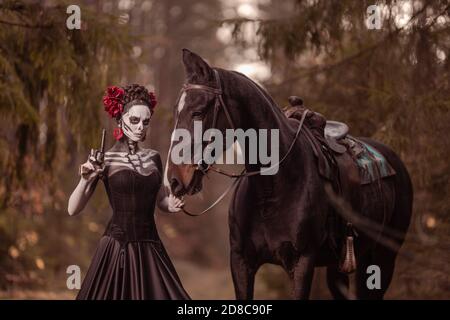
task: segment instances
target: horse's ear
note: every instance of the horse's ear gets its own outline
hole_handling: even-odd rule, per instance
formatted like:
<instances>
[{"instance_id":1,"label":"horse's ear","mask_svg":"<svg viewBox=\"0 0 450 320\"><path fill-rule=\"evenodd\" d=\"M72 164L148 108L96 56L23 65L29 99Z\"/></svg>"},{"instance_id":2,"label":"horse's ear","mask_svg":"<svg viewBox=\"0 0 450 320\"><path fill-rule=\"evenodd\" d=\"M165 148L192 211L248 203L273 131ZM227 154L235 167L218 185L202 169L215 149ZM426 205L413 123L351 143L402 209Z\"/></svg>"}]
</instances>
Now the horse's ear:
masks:
<instances>
[{"instance_id":1,"label":"horse's ear","mask_svg":"<svg viewBox=\"0 0 450 320\"><path fill-rule=\"evenodd\" d=\"M204 60L198 55L194 53L187 49L183 49L183 62L186 72L188 78L194 78L207 80L212 77L212 69L205 60Z\"/></svg>"}]
</instances>

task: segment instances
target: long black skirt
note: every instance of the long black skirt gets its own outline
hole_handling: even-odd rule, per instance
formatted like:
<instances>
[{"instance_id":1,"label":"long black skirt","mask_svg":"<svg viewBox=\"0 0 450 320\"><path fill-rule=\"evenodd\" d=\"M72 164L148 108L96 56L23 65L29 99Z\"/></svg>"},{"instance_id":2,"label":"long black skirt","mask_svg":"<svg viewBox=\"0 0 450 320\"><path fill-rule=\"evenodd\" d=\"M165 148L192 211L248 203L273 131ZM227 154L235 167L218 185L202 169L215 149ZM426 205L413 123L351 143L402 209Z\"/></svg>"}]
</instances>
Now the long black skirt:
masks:
<instances>
[{"instance_id":1,"label":"long black skirt","mask_svg":"<svg viewBox=\"0 0 450 320\"><path fill-rule=\"evenodd\" d=\"M164 247L160 241L134 241L123 244L110 236L104 235L101 239L77 297L81 300L125 299L132 300L152 299L159 300L165 299L176 300L186 300L190 298L184 289L173 265L170 260Z\"/></svg>"}]
</instances>

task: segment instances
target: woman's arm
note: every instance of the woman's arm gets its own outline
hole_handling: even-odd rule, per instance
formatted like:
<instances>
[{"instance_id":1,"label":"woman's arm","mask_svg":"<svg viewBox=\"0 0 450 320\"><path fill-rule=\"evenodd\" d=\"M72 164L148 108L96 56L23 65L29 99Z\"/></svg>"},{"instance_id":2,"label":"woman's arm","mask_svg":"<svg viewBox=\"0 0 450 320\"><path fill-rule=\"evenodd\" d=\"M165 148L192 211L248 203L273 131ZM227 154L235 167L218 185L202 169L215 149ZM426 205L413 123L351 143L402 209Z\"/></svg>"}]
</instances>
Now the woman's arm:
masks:
<instances>
[{"instance_id":1,"label":"woman's arm","mask_svg":"<svg viewBox=\"0 0 450 320\"><path fill-rule=\"evenodd\" d=\"M157 199L157 204L160 209L165 212L175 213L180 211L183 206L184 206L184 202L183 199L178 198L171 194L167 187L166 188L163 184L158 192Z\"/></svg>"},{"instance_id":2,"label":"woman's arm","mask_svg":"<svg viewBox=\"0 0 450 320\"><path fill-rule=\"evenodd\" d=\"M156 201L158 206L162 211L167 212L174 213L179 212L184 205L183 199L178 198L173 195L170 191L168 187L166 187L163 182L158 193ZM156 151L156 155L154 161L160 173L164 172L163 170L162 163L160 155Z\"/></svg>"},{"instance_id":3,"label":"woman's arm","mask_svg":"<svg viewBox=\"0 0 450 320\"><path fill-rule=\"evenodd\" d=\"M84 208L94 191L96 186L99 179L99 174L103 172L104 167L95 166L88 160L87 162L81 165L87 173L82 175L80 180L77 186L71 195L69 199L68 207L68 211L69 215L73 216L79 214Z\"/></svg>"}]
</instances>

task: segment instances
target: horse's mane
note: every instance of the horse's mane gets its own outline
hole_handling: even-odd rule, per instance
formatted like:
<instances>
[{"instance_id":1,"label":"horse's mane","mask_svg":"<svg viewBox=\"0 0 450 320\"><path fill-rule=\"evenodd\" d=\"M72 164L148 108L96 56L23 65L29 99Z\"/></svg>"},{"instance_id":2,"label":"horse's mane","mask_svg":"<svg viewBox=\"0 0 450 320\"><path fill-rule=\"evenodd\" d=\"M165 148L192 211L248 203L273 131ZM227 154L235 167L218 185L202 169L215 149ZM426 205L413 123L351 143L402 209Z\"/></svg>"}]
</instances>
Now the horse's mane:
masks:
<instances>
[{"instance_id":1,"label":"horse's mane","mask_svg":"<svg viewBox=\"0 0 450 320\"><path fill-rule=\"evenodd\" d=\"M244 78L250 82L260 93L262 93L265 98L269 103L271 106L279 110L281 110L277 104L273 99L271 95L267 92L265 88L262 87L257 83L253 80L247 76L237 71L228 71L230 72L238 75Z\"/></svg>"}]
</instances>

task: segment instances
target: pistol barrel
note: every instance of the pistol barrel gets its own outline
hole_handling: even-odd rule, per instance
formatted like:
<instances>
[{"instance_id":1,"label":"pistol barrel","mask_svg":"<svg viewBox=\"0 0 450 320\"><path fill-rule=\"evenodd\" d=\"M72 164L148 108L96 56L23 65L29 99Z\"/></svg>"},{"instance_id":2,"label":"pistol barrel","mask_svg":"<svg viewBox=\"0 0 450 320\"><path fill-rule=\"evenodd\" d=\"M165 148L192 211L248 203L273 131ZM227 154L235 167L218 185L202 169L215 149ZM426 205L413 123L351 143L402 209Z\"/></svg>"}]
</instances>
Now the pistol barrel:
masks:
<instances>
[{"instance_id":1,"label":"pistol barrel","mask_svg":"<svg viewBox=\"0 0 450 320\"><path fill-rule=\"evenodd\" d=\"M101 153L104 154L105 148L105 141L106 133L106 129L103 129L102 132L101 146L100 149Z\"/></svg>"}]
</instances>

